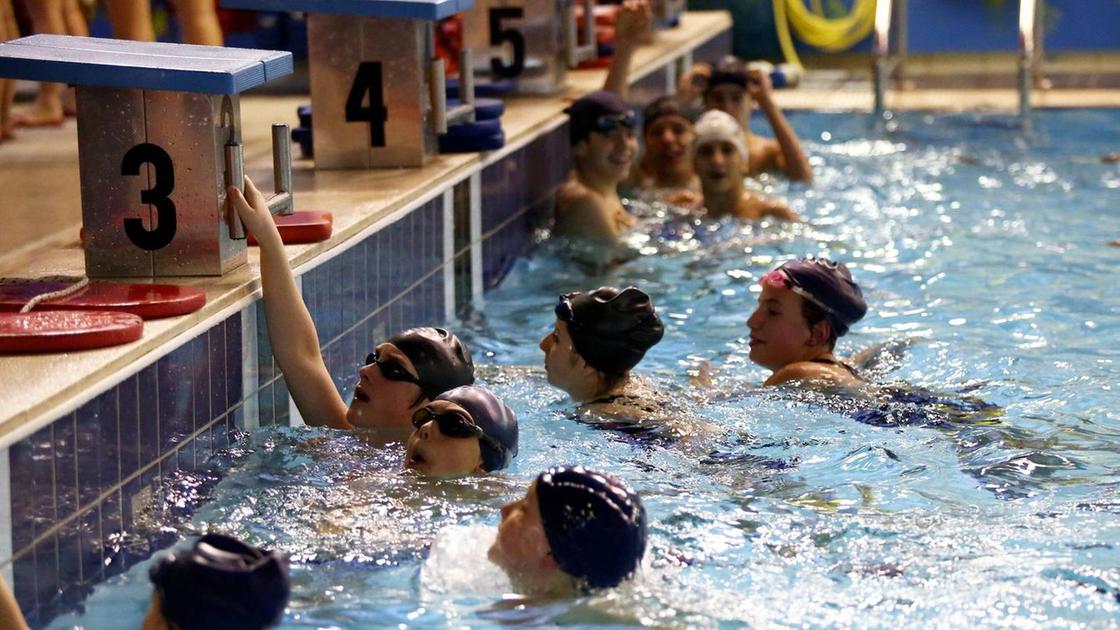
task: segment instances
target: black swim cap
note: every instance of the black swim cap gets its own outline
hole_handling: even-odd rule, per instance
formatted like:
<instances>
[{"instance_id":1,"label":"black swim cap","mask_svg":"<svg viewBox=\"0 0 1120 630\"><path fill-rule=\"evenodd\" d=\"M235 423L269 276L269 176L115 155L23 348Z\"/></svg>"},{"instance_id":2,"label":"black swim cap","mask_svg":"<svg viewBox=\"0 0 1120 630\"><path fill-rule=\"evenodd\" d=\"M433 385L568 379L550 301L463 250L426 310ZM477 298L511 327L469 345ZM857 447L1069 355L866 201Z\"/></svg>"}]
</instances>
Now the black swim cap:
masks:
<instances>
[{"instance_id":1,"label":"black swim cap","mask_svg":"<svg viewBox=\"0 0 1120 630\"><path fill-rule=\"evenodd\" d=\"M596 129L597 121L603 116L626 117L634 118L635 114L634 110L619 96L613 92L601 91L596 91L585 95L574 102L564 110L570 117L569 126L570 144L575 144L589 137L591 132Z\"/></svg>"},{"instance_id":2,"label":"black swim cap","mask_svg":"<svg viewBox=\"0 0 1120 630\"><path fill-rule=\"evenodd\" d=\"M621 291L612 287L603 287L587 293L577 292L561 296L555 311L558 318L568 323L569 332L576 350L587 363L597 370L612 375L624 374L638 364L648 350L663 338L664 327L647 294L633 287L628 287Z\"/></svg>"},{"instance_id":3,"label":"black swim cap","mask_svg":"<svg viewBox=\"0 0 1120 630\"><path fill-rule=\"evenodd\" d=\"M418 375L424 395L430 400L442 393L459 386L472 384L474 380L474 367L470 352L464 343L454 334L443 328L422 327L405 330L391 337L386 341L397 347L412 363Z\"/></svg>"},{"instance_id":4,"label":"black swim cap","mask_svg":"<svg viewBox=\"0 0 1120 630\"><path fill-rule=\"evenodd\" d=\"M290 594L288 563L282 554L249 546L231 537L218 534L208 534L199 539L191 549L180 553L166 555L150 566L149 576L159 595L162 615L167 621L182 630L245 629L265 628L278 622L287 604Z\"/></svg>"},{"instance_id":5,"label":"black swim cap","mask_svg":"<svg viewBox=\"0 0 1120 630\"><path fill-rule=\"evenodd\" d=\"M848 332L850 326L863 318L868 309L860 288L854 281L849 269L842 263L810 256L799 260L785 263L778 269L784 272L794 284L810 295L812 299L824 312L837 337L842 336Z\"/></svg>"},{"instance_id":6,"label":"black swim cap","mask_svg":"<svg viewBox=\"0 0 1120 630\"><path fill-rule=\"evenodd\" d=\"M716 85L723 84L733 84L745 89L749 79L746 69L742 62L733 56L725 56L712 70L711 75L708 79L704 92L709 93Z\"/></svg>"},{"instance_id":7,"label":"black swim cap","mask_svg":"<svg viewBox=\"0 0 1120 630\"><path fill-rule=\"evenodd\" d=\"M515 412L490 391L480 386L469 385L455 388L440 395L435 399L450 401L465 409L471 416L477 426L482 429L484 436L480 438L480 445L483 467L487 471L491 472L507 467L518 452L518 425Z\"/></svg>"},{"instance_id":8,"label":"black swim cap","mask_svg":"<svg viewBox=\"0 0 1120 630\"><path fill-rule=\"evenodd\" d=\"M645 552L647 540L647 526L645 509L638 495L613 476L576 466L554 468L541 473L536 480L536 490L542 523L553 558L561 570L593 588L613 587L629 577L638 567Z\"/></svg>"},{"instance_id":9,"label":"black swim cap","mask_svg":"<svg viewBox=\"0 0 1120 630\"><path fill-rule=\"evenodd\" d=\"M647 131L652 124L659 118L669 116L677 116L687 121L691 124L693 122L692 117L688 114L683 106L675 96L663 96L656 99L647 106L643 111L643 134Z\"/></svg>"}]
</instances>

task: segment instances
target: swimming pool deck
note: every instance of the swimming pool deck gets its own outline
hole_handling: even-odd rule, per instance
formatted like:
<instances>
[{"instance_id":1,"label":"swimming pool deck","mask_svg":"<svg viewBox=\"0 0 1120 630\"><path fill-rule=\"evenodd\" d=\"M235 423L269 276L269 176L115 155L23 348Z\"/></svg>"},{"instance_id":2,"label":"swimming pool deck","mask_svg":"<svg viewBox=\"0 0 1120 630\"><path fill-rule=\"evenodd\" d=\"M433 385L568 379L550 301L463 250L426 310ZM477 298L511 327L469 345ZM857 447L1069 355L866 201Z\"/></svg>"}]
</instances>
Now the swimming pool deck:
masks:
<instances>
[{"instance_id":1,"label":"swimming pool deck","mask_svg":"<svg viewBox=\"0 0 1120 630\"><path fill-rule=\"evenodd\" d=\"M452 184L498 161L536 138L565 124L563 110L571 99L601 87L606 70L570 71L567 92L560 96L510 98L502 120L508 143L501 151L441 156L423 168L337 171L316 171L311 160L294 160L293 179L297 210L328 210L334 215L333 235L327 242L287 247L290 263L297 276L328 261L355 239L366 236L411 209L440 194ZM0 357L0 447L24 438L50 421L72 411L260 297L258 253L250 248L249 263L221 277L162 278L157 281L204 287L208 302L200 311L186 316L145 322L144 336L137 342L113 348L75 353ZM83 276L85 260L77 238L81 219L76 123L70 119L61 128L20 130L17 141L0 145L0 190L4 191L5 228L0 236L0 277ZM309 96L246 96L241 99L246 171L263 190L272 187L271 124L278 121L297 127L296 107L309 101ZM698 12L683 14L681 27L658 33L657 41L636 51L630 74L631 83L653 79L683 56L730 29L730 16L723 12Z\"/></svg>"}]
</instances>

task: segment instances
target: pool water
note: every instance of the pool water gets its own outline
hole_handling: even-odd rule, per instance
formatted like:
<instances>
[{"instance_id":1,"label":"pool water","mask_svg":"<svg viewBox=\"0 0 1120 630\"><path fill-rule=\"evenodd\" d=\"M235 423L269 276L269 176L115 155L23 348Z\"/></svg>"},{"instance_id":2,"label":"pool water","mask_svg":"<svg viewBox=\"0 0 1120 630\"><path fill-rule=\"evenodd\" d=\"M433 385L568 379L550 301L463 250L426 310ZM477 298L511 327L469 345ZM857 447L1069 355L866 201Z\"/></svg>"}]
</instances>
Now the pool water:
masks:
<instances>
[{"instance_id":1,"label":"pool water","mask_svg":"<svg viewBox=\"0 0 1120 630\"><path fill-rule=\"evenodd\" d=\"M763 178L758 188L785 198L807 223L793 225L687 221L662 208L643 206L646 236L634 239L635 259L603 271L571 263L550 243L519 263L501 287L486 295L486 311L459 325L488 384L518 412L522 426L520 454L508 471L481 479L432 481L397 472L403 457L396 449L370 446L356 436L317 429L261 429L245 437L221 465L224 477L179 537L213 528L282 549L292 556L293 598L283 627L494 626L516 623L696 626L1107 626L1120 617L1120 448L1120 250L1105 244L1120 235L1120 164L1103 164L1100 155L1120 149L1120 111L1036 111L1030 132L1003 116L901 114L879 129L860 116L816 113L790 117L812 159L817 178L811 188ZM781 261L808 253L846 261L864 290L870 313L839 343L840 354L882 344L873 373L880 382L918 385L949 399L978 398L999 408L949 424L878 426L853 420L854 401L759 387L767 373L748 362L745 321L757 298L756 279ZM520 495L538 471L558 463L579 463L614 472L640 491L650 516L650 550L640 576L620 589L573 600L541 602L512 599L504 576L484 559L501 504ZM572 403L546 385L537 341L551 328L557 293L633 283L652 295L667 325L665 339L648 354L638 371L680 403L682 421L710 424L717 429L689 441L637 440L572 420ZM144 563L96 589L83 614L57 619L53 626L124 627L138 624L149 599ZM697 389L688 381L705 359L717 369L712 389Z\"/></svg>"}]
</instances>

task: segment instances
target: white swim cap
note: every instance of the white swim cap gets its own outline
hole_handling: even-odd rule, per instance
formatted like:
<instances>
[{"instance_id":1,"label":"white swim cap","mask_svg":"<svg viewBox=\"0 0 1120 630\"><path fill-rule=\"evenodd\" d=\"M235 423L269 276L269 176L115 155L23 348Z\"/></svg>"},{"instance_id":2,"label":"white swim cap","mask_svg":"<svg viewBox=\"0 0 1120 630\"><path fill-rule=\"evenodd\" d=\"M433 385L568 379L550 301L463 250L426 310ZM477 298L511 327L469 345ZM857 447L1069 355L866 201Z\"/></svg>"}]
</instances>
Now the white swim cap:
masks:
<instances>
[{"instance_id":1,"label":"white swim cap","mask_svg":"<svg viewBox=\"0 0 1120 630\"><path fill-rule=\"evenodd\" d=\"M734 117L720 110L708 110L695 122L694 129L693 155L703 145L711 142L724 141L731 143L738 151L745 164L748 160L748 151L741 126Z\"/></svg>"}]
</instances>

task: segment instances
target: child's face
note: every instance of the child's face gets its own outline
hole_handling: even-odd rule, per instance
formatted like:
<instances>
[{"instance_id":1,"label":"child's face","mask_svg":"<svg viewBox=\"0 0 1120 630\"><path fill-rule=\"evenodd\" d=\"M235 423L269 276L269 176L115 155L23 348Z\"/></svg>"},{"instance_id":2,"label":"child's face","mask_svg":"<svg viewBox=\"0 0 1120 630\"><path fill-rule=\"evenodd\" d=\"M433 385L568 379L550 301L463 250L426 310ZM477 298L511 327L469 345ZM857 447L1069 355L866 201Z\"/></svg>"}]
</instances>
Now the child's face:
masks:
<instances>
[{"instance_id":1,"label":"child's face","mask_svg":"<svg viewBox=\"0 0 1120 630\"><path fill-rule=\"evenodd\" d=\"M543 337L539 345L540 349L545 353L545 365L548 381L552 385L566 392L581 391L585 388L590 375L585 362L575 349L569 333L568 322L557 320L553 331Z\"/></svg>"},{"instance_id":2,"label":"child's face","mask_svg":"<svg viewBox=\"0 0 1120 630\"><path fill-rule=\"evenodd\" d=\"M705 106L709 109L717 109L725 112L742 121L745 114L748 114L751 101L745 89L733 83L720 83L709 90L705 96Z\"/></svg>"},{"instance_id":3,"label":"child's face","mask_svg":"<svg viewBox=\"0 0 1120 630\"><path fill-rule=\"evenodd\" d=\"M637 140L633 129L620 125L606 133L595 131L591 132L586 139L576 143L573 147L573 152L579 159L580 168L595 173L598 177L620 182L628 176L632 162L637 150Z\"/></svg>"},{"instance_id":4,"label":"child's face","mask_svg":"<svg viewBox=\"0 0 1120 630\"><path fill-rule=\"evenodd\" d=\"M671 115L666 115L655 120L644 133L646 151L651 159L668 167L675 167L688 164L689 150L693 137L692 125L689 121L679 116Z\"/></svg>"},{"instance_id":5,"label":"child's face","mask_svg":"<svg viewBox=\"0 0 1120 630\"><path fill-rule=\"evenodd\" d=\"M757 307L746 322L750 330L750 359L755 363L774 371L795 362L805 360L807 351L810 347L811 329L802 312L802 298L789 289L764 284Z\"/></svg>"},{"instance_id":6,"label":"child's face","mask_svg":"<svg viewBox=\"0 0 1120 630\"><path fill-rule=\"evenodd\" d=\"M444 434L437 421L432 419L415 429L406 441L405 467L428 476L443 477L463 476L483 472L479 438L473 437L456 437ZM451 414L460 413L469 418L469 413L458 405L449 401L436 400L425 406L435 414Z\"/></svg>"},{"instance_id":7,"label":"child's face","mask_svg":"<svg viewBox=\"0 0 1120 630\"><path fill-rule=\"evenodd\" d=\"M413 413L423 401L421 389L414 381L418 380L416 369L406 355L391 343L383 343L376 347L377 361L359 367L359 379L354 392L354 396L347 413L347 422L356 427L381 429L387 432L406 436L412 429L411 419Z\"/></svg>"},{"instance_id":8,"label":"child's face","mask_svg":"<svg viewBox=\"0 0 1120 630\"><path fill-rule=\"evenodd\" d=\"M710 141L698 146L694 159L694 168L705 190L724 191L730 190L739 185L742 179L742 158L734 144L726 141Z\"/></svg>"},{"instance_id":9,"label":"child's face","mask_svg":"<svg viewBox=\"0 0 1120 630\"><path fill-rule=\"evenodd\" d=\"M502 519L499 525L496 539L488 553L490 560L503 569L515 581L537 578L546 572L558 570L551 556L547 537L544 531L536 491L535 480L530 486L525 497L507 504L501 508Z\"/></svg>"}]
</instances>

